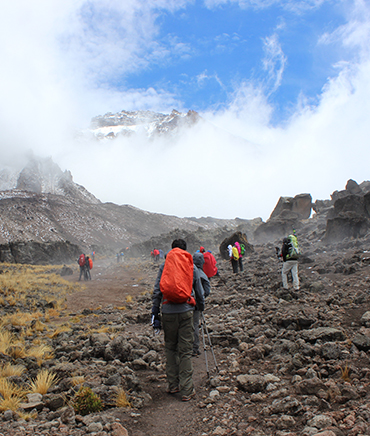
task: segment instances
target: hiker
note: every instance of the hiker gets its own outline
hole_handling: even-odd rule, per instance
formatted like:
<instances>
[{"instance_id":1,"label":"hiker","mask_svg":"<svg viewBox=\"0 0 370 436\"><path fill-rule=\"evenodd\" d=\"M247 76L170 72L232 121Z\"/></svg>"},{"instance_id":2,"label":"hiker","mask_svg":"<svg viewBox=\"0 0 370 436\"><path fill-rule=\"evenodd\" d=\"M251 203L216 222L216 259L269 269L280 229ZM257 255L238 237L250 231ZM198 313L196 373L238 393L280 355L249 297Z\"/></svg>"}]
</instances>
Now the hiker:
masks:
<instances>
[{"instance_id":1,"label":"hiker","mask_svg":"<svg viewBox=\"0 0 370 436\"><path fill-rule=\"evenodd\" d=\"M239 269L241 273L243 270L242 256L241 249L241 244L240 246L239 242L235 242L235 247L237 248L239 256L238 263Z\"/></svg>"},{"instance_id":2,"label":"hiker","mask_svg":"<svg viewBox=\"0 0 370 436\"><path fill-rule=\"evenodd\" d=\"M80 272L79 278L78 281L82 281L81 280L82 275L85 279L85 265L86 261L85 254L81 254L78 259L77 263L79 264Z\"/></svg>"},{"instance_id":3,"label":"hiker","mask_svg":"<svg viewBox=\"0 0 370 436\"><path fill-rule=\"evenodd\" d=\"M282 280L284 289L288 289L288 273L291 272L293 281L293 286L294 290L299 290L300 286L298 272L298 259L300 252L297 239L294 231L293 234L288 236L289 237L284 237L280 255L279 256L283 258L282 276Z\"/></svg>"},{"instance_id":4,"label":"hiker","mask_svg":"<svg viewBox=\"0 0 370 436\"><path fill-rule=\"evenodd\" d=\"M239 258L239 254L237 249L234 244L234 246L228 245L229 257L232 265L233 273L238 273L238 267L239 261L238 263Z\"/></svg>"},{"instance_id":5,"label":"hiker","mask_svg":"<svg viewBox=\"0 0 370 436\"><path fill-rule=\"evenodd\" d=\"M201 252L193 254L193 261L199 272L205 299L210 293L210 283L209 279L203 270L205 262L204 256ZM193 315L194 332L194 336L193 349L192 356L197 357L201 354L199 348L199 336L200 312L196 305Z\"/></svg>"},{"instance_id":6,"label":"hiker","mask_svg":"<svg viewBox=\"0 0 370 436\"><path fill-rule=\"evenodd\" d=\"M192 350L194 338L193 313L196 304L199 311L204 311L204 294L198 269L194 266L191 254L186 251L186 243L182 238L172 241L172 248L167 255L164 263L160 266L154 288L152 298L153 303L152 312L153 326L156 330L161 328L160 313L160 306L162 310L162 318L165 344L166 364L166 373L168 385L167 393L174 394L181 391L183 401L189 401L196 395L193 383ZM185 291L185 297L180 299L177 292L182 286ZM176 299L184 302L171 302ZM175 268L180 264L181 268Z\"/></svg>"},{"instance_id":7,"label":"hiker","mask_svg":"<svg viewBox=\"0 0 370 436\"><path fill-rule=\"evenodd\" d=\"M90 270L92 267L92 260L88 257L90 256L86 256L85 267L85 277L84 275L85 280L91 280L91 277Z\"/></svg>"},{"instance_id":8,"label":"hiker","mask_svg":"<svg viewBox=\"0 0 370 436\"><path fill-rule=\"evenodd\" d=\"M155 262L158 262L160 253L158 249L154 249L153 251L154 259Z\"/></svg>"},{"instance_id":9,"label":"hiker","mask_svg":"<svg viewBox=\"0 0 370 436\"><path fill-rule=\"evenodd\" d=\"M215 276L219 276L218 268L216 266L216 260L212 253L208 250L209 251L205 251L204 247L201 246L199 252L203 254L204 260L203 270L209 279Z\"/></svg>"}]
</instances>

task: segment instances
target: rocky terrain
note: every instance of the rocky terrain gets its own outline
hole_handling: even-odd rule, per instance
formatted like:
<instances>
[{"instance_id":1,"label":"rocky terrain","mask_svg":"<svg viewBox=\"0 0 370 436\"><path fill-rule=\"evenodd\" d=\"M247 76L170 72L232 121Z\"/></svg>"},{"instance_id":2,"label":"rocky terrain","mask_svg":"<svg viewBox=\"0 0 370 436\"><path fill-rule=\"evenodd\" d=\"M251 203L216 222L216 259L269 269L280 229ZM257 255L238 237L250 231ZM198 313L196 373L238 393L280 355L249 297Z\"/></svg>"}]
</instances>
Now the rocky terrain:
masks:
<instances>
[{"instance_id":1,"label":"rocky terrain","mask_svg":"<svg viewBox=\"0 0 370 436\"><path fill-rule=\"evenodd\" d=\"M215 354L217 369L209 345L200 357L193 359L196 396L190 403L182 403L179 397L166 394L165 363L162 332L156 336L149 324L152 290L159 264L137 259L126 264L118 264L113 260L96 261L92 281L84 283L86 288L67 297L67 310L61 314L61 322L69 322L70 328L49 339L55 356L41 365L58 375L59 383L44 396L32 397L22 406L27 410L38 410L38 416L25 422L7 410L0 415L0 434L17 436L34 435L143 435L161 434L165 436L181 435L322 436L363 435L370 434L370 414L368 406L370 397L370 311L369 294L370 272L370 242L366 239L348 239L341 243L313 242L301 235L300 241L303 252L300 262L301 289L295 292L281 288L281 264L275 256L275 244L256 244L244 261L244 272L232 275L230 263L217 255L220 277L211 279L212 287L204 315ZM72 384L72 378L83 375L85 384L102 398L105 405L103 411L81 416L72 409L69 402L78 388ZM41 369L33 359L17 359L17 363L26 366L27 372L21 377L13 377L13 382L23 385ZM121 388L126 392L131 408L115 406L113 398ZM2 305L2 314L26 308ZM75 268L68 280L73 283L79 278ZM3 362L12 360L9 356L2 355Z\"/></svg>"}]
</instances>

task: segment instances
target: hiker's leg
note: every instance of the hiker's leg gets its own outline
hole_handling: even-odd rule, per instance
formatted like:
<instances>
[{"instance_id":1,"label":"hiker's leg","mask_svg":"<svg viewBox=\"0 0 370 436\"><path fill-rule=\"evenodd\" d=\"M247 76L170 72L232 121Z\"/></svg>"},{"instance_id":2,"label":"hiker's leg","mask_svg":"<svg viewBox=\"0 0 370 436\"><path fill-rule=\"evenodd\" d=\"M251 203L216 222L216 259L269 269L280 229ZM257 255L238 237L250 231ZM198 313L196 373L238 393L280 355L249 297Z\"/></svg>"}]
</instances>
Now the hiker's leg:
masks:
<instances>
[{"instance_id":1,"label":"hiker's leg","mask_svg":"<svg viewBox=\"0 0 370 436\"><path fill-rule=\"evenodd\" d=\"M238 273L238 262L236 260L232 259L231 260L233 271L233 273Z\"/></svg>"},{"instance_id":2,"label":"hiker's leg","mask_svg":"<svg viewBox=\"0 0 370 436\"><path fill-rule=\"evenodd\" d=\"M192 376L193 372L191 356L192 356L192 350L194 338L193 311L189 311L184 313L179 314L179 337L178 348L180 361L179 368L179 377L180 387L182 395L191 395L194 389Z\"/></svg>"},{"instance_id":3,"label":"hiker's leg","mask_svg":"<svg viewBox=\"0 0 370 436\"><path fill-rule=\"evenodd\" d=\"M292 273L293 283L293 287L295 290L299 290L300 285L299 281L298 270L298 261L291 261L293 264L291 271Z\"/></svg>"},{"instance_id":4,"label":"hiker's leg","mask_svg":"<svg viewBox=\"0 0 370 436\"><path fill-rule=\"evenodd\" d=\"M243 271L243 267L242 258L241 256L239 259L239 266L241 273Z\"/></svg>"},{"instance_id":5,"label":"hiker's leg","mask_svg":"<svg viewBox=\"0 0 370 436\"><path fill-rule=\"evenodd\" d=\"M291 268L289 262L285 262L283 263L282 272L282 277L283 287L286 289L288 289L288 276L287 276Z\"/></svg>"},{"instance_id":6,"label":"hiker's leg","mask_svg":"<svg viewBox=\"0 0 370 436\"><path fill-rule=\"evenodd\" d=\"M179 386L179 361L178 344L179 314L162 314L162 318L164 335L165 343L166 365L166 373L170 390Z\"/></svg>"},{"instance_id":7,"label":"hiker's leg","mask_svg":"<svg viewBox=\"0 0 370 436\"><path fill-rule=\"evenodd\" d=\"M199 349L199 329L200 315L200 311L196 310L193 313L194 333L193 353L198 353Z\"/></svg>"}]
</instances>

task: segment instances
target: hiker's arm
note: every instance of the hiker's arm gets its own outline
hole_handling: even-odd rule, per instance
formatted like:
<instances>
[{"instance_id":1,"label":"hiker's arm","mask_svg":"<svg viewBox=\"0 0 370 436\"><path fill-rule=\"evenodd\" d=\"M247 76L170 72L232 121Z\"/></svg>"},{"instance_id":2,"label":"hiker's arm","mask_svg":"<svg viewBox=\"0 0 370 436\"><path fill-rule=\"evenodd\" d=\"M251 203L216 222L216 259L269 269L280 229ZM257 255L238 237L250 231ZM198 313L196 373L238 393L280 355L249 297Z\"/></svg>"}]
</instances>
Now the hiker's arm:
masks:
<instances>
[{"instance_id":1,"label":"hiker's arm","mask_svg":"<svg viewBox=\"0 0 370 436\"><path fill-rule=\"evenodd\" d=\"M202 279L202 285L204 292L204 297L208 297L210 293L211 288L209 279L207 277Z\"/></svg>"},{"instance_id":2,"label":"hiker's arm","mask_svg":"<svg viewBox=\"0 0 370 436\"><path fill-rule=\"evenodd\" d=\"M203 311L204 309L205 302L204 297L204 293L199 272L196 267L194 267L193 284L193 289L194 289L197 308L199 311Z\"/></svg>"},{"instance_id":3,"label":"hiker's arm","mask_svg":"<svg viewBox=\"0 0 370 436\"><path fill-rule=\"evenodd\" d=\"M161 304L162 298L162 293L160 290L160 282L164 266L164 262L160 267L158 272L153 291L152 298L153 307L152 311L152 313L154 308L157 308L157 313L159 313L159 309Z\"/></svg>"}]
</instances>

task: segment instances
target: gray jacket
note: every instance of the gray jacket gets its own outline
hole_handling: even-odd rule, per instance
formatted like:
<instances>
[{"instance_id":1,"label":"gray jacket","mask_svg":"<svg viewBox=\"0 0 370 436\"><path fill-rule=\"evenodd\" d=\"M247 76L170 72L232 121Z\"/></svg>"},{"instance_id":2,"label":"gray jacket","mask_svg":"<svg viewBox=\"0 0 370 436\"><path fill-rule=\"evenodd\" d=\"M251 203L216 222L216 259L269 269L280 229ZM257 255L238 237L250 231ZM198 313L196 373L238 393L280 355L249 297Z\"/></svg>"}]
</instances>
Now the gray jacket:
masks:
<instances>
[{"instance_id":1,"label":"gray jacket","mask_svg":"<svg viewBox=\"0 0 370 436\"><path fill-rule=\"evenodd\" d=\"M192 295L195 299L197 304L204 308L204 292L201 281L199 271L194 264L193 277L193 284ZM195 307L187 303L176 304L174 303L168 303L166 304L162 304L162 313L182 313L194 310ZM162 302L163 295L160 289L160 282L164 267L164 263L160 266L154 287L152 298L153 306L160 307Z\"/></svg>"},{"instance_id":2,"label":"gray jacket","mask_svg":"<svg viewBox=\"0 0 370 436\"><path fill-rule=\"evenodd\" d=\"M204 297L208 297L210 293L211 287L210 282L206 274L204 273L203 268L204 262L205 262L203 254L199 252L198 252L193 255L193 261L195 266L197 267L200 274L201 281L204 292Z\"/></svg>"}]
</instances>

